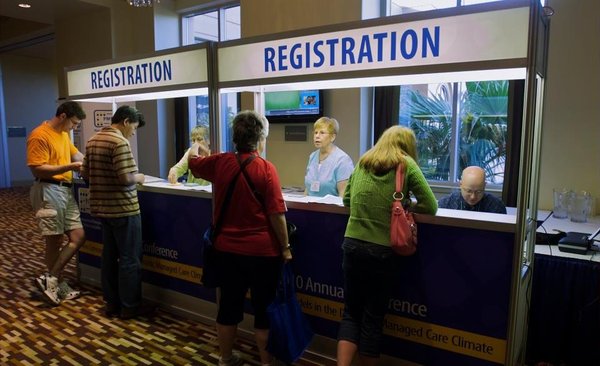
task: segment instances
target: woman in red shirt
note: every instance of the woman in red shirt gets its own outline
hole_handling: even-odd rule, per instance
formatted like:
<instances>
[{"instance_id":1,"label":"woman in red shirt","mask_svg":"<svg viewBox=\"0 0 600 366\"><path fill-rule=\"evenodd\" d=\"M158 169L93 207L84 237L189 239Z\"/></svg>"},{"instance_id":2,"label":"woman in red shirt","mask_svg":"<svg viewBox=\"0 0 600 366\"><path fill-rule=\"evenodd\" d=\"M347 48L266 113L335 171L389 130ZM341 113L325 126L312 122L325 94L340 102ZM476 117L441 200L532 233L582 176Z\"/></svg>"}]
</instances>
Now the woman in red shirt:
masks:
<instances>
[{"instance_id":1,"label":"woman in red shirt","mask_svg":"<svg viewBox=\"0 0 600 366\"><path fill-rule=\"evenodd\" d=\"M227 208L214 242L220 268L217 331L220 350L220 366L237 365L241 363L239 355L231 353L239 322L243 320L243 309L246 292L250 289L254 316L255 337L262 364L269 365L272 358L266 350L269 325L266 309L274 299L283 260L287 261L292 258L289 246L285 215L287 209L284 202L276 169L273 164L260 157L268 134L268 122L265 117L254 111L241 111L233 120L233 139L237 152L210 155L207 144L200 143L192 146L189 158L189 168L194 176L212 182L214 204L213 223L219 218L229 185L243 167L245 172L238 176Z\"/></svg>"}]
</instances>

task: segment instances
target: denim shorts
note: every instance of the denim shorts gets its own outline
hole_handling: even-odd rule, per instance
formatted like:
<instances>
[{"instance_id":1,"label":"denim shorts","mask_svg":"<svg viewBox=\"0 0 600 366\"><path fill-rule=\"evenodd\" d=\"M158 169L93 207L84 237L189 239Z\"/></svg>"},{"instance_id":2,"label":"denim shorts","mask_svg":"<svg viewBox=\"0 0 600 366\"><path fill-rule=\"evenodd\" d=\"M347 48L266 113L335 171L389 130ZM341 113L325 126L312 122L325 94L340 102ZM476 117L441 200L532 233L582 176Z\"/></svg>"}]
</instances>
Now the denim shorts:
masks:
<instances>
[{"instance_id":1,"label":"denim shorts","mask_svg":"<svg viewBox=\"0 0 600 366\"><path fill-rule=\"evenodd\" d=\"M44 236L59 235L83 227L81 221L79 208L74 198L72 188L49 183L35 182L30 191L30 198L41 233Z\"/></svg>"}]
</instances>

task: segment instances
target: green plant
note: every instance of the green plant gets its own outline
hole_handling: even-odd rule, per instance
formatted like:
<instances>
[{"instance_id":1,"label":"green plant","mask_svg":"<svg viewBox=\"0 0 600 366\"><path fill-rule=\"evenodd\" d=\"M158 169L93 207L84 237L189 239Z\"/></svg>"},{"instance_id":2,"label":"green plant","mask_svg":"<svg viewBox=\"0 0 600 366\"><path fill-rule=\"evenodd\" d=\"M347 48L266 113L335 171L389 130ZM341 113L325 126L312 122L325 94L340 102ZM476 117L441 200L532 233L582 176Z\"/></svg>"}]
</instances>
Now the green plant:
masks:
<instances>
[{"instance_id":1,"label":"green plant","mask_svg":"<svg viewBox=\"0 0 600 366\"><path fill-rule=\"evenodd\" d=\"M506 153L508 86L508 81L484 81L480 82L467 82L465 89L459 96L458 103L461 107L458 133L456 137L458 161L457 176L466 166L475 165L480 166L486 170L486 179L493 183L502 183ZM455 149L452 145L453 138L452 117L455 110L450 84L441 84L437 93L428 92L426 96L412 88L401 94L400 121L406 121L415 132L418 142L419 163L427 179L432 180L453 181L460 177L450 177L450 161Z\"/></svg>"},{"instance_id":2,"label":"green plant","mask_svg":"<svg viewBox=\"0 0 600 366\"><path fill-rule=\"evenodd\" d=\"M466 83L466 91L461 114L459 161L461 171L466 167L472 165L480 166L486 170L486 179L492 183L502 183L504 174L504 167L506 159L507 125L508 95L508 81L487 81L483 82L472 82Z\"/></svg>"}]
</instances>

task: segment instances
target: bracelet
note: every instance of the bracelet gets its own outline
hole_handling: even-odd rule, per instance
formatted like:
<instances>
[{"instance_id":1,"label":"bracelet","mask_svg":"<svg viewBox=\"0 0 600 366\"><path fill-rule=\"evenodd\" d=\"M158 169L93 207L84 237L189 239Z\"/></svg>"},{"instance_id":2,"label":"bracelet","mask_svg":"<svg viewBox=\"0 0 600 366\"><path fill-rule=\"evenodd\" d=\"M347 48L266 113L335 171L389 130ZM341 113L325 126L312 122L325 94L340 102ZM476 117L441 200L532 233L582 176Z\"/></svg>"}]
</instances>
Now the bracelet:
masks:
<instances>
[{"instance_id":1,"label":"bracelet","mask_svg":"<svg viewBox=\"0 0 600 366\"><path fill-rule=\"evenodd\" d=\"M289 243L283 246L281 246L282 250L286 250L291 249L291 245Z\"/></svg>"}]
</instances>

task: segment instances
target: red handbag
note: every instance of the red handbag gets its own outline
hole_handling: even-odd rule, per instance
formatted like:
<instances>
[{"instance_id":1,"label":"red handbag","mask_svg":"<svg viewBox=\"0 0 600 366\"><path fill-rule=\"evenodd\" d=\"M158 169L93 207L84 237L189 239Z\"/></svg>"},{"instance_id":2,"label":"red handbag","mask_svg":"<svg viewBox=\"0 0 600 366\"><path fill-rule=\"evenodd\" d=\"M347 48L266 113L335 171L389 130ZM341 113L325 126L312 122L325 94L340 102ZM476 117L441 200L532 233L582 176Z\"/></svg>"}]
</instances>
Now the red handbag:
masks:
<instances>
[{"instance_id":1,"label":"red handbag","mask_svg":"<svg viewBox=\"0 0 600 366\"><path fill-rule=\"evenodd\" d=\"M404 168L403 164L399 164L396 170L396 187L393 196L390 231L390 239L391 247L396 254L404 256L409 256L414 254L417 248L417 227L412 213L404 209L402 202L404 196L402 192L404 179Z\"/></svg>"}]
</instances>

